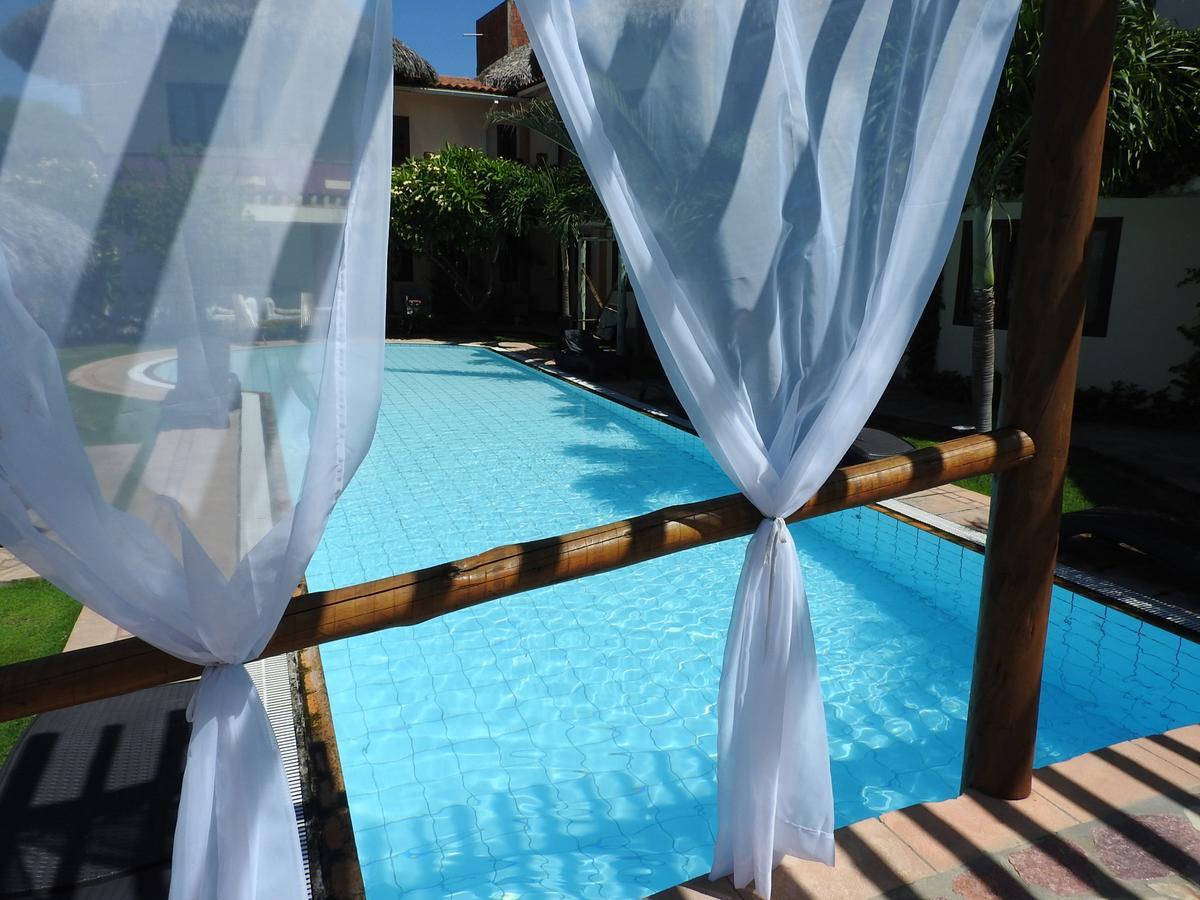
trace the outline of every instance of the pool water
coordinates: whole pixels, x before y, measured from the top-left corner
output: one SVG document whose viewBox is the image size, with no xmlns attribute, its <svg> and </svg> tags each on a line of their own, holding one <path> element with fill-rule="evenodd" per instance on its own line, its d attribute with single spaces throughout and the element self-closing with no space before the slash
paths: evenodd
<svg viewBox="0 0 1200 900">
<path fill-rule="evenodd" d="M 328 644 L 321 651 L 367 897 L 640 897 L 708 871 L 716 824 L 716 700 L 725 633 L 746 539 L 687 551 L 622 570 L 499 600 L 422 624 Z M 336 509 L 308 573 L 310 589 L 348 585 L 476 553 L 496 545 L 552 535 L 734 490 L 696 437 L 481 349 L 408 344 L 387 347 L 384 404 L 373 449 Z M 825 695 L 838 826 L 908 805 L 957 795 L 982 557 L 871 509 L 857 509 L 792 527 L 805 571 Z M 1055 589 L 1036 762 L 1044 764 L 1115 742 L 1200 720 L 1200 653 L 1195 646 L 1066 591 Z"/>
</svg>

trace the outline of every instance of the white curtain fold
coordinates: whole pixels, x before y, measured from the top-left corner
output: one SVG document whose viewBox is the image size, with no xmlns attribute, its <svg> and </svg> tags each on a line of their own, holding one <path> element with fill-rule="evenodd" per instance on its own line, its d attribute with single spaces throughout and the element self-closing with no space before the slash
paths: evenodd
<svg viewBox="0 0 1200 900">
<path fill-rule="evenodd" d="M 263 652 L 318 542 L 330 510 L 371 444 L 380 397 L 389 203 L 392 66 L 391 6 L 386 0 L 130 0 L 45 0 L 12 4 L 0 24 L 0 104 L 10 104 L 0 140 L 0 543 L 89 608 L 166 652 L 206 667 L 189 710 L 192 729 L 175 839 L 172 900 L 303 897 L 306 893 L 294 812 L 269 720 L 243 663 Z"/>
<path fill-rule="evenodd" d="M 749 545 L 734 605 L 719 698 L 719 830 L 712 871 L 769 896 L 771 870 L 785 852 L 832 863 L 834 827 L 827 744 L 813 637 L 796 549 L 782 520 L 812 496 L 857 435 L 887 385 L 946 257 L 1016 17 L 1016 0 L 519 0 L 525 24 L 565 124 L 613 222 L 645 321 L 668 377 L 708 449 L 765 518 Z"/>
</svg>

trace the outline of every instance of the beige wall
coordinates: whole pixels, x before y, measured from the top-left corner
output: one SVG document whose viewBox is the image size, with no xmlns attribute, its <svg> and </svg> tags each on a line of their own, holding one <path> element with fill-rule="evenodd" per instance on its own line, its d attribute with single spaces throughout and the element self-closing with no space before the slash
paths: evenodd
<svg viewBox="0 0 1200 900">
<path fill-rule="evenodd" d="M 1078 378 L 1078 386 L 1108 389 L 1114 381 L 1125 381 L 1153 390 L 1167 387 L 1172 376 L 1168 369 L 1188 357 L 1193 349 L 1176 329 L 1179 325 L 1195 321 L 1200 290 L 1195 286 L 1177 287 L 1189 267 L 1200 266 L 1200 196 L 1133 199 L 1102 198 L 1098 210 L 1099 217 L 1121 217 L 1123 221 L 1106 337 L 1083 337 Z M 952 324 L 962 231 L 958 230 L 944 273 L 938 367 L 970 374 L 971 327 Z M 997 331 L 997 367 L 1003 371 L 1006 331 Z M 1005 209 L 1014 217 L 1020 216 L 1020 204 L 1006 204 Z"/>
<path fill-rule="evenodd" d="M 409 117 L 410 152 L 414 158 L 437 152 L 449 144 L 488 150 L 494 147 L 494 129 L 488 125 L 486 117 L 496 98 L 462 91 L 413 90 L 397 86 L 394 95 L 394 115 Z M 425 298 L 432 297 L 433 267 L 426 259 L 418 258 L 414 261 L 413 282 L 396 282 L 395 289 L 400 295 L 408 294 Z"/>
<path fill-rule="evenodd" d="M 496 154 L 496 131 L 487 122 L 488 111 L 498 102 L 496 97 L 465 92 L 441 92 L 425 89 L 412 90 L 398 87 L 395 92 L 394 114 L 409 116 L 410 152 L 417 157 L 438 151 L 448 144 L 472 147 Z M 535 234 L 528 237 L 523 287 L 527 295 L 525 306 L 526 315 L 554 316 L 558 308 L 558 244 L 547 235 Z M 413 282 L 397 282 L 395 291 L 416 296 L 431 296 L 434 274 L 431 264 L 424 258 L 414 261 Z M 524 161 L 531 164 L 536 161 L 538 153 L 546 153 L 550 165 L 558 162 L 557 145 L 536 134 L 521 135 L 518 143 Z M 510 98 L 499 98 L 499 103 L 512 103 Z"/>
<path fill-rule="evenodd" d="M 496 101 L 495 97 L 462 91 L 452 92 L 440 92 L 432 90 L 413 90 L 396 87 L 394 101 L 394 115 L 409 117 L 410 149 L 413 156 L 420 157 L 427 153 L 436 153 L 449 144 L 487 150 L 495 141 L 488 136 L 494 130 L 487 123 L 486 116 Z"/>
</svg>

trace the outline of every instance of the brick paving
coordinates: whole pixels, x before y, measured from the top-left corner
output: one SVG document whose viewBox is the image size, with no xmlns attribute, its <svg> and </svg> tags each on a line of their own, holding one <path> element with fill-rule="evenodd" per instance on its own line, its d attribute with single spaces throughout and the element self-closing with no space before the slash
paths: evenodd
<svg viewBox="0 0 1200 900">
<path fill-rule="evenodd" d="M 837 830 L 838 860 L 834 868 L 787 858 L 773 874 L 776 900 L 861 900 L 904 897 L 955 900 L 1152 897 L 1200 898 L 1200 724 L 1124 743 L 1037 770 L 1029 799 L 1001 802 L 970 793 L 951 800 L 914 806 Z M 655 900 L 697 900 L 705 897 L 750 900 L 760 897 L 751 887 L 738 890 L 725 878 L 713 883 L 703 877 L 655 895 Z"/>
</svg>

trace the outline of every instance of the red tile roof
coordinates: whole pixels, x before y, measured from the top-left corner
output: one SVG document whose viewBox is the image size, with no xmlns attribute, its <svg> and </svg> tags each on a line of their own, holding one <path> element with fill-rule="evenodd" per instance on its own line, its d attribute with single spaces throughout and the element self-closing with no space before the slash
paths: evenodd
<svg viewBox="0 0 1200 900">
<path fill-rule="evenodd" d="M 505 96 L 507 92 L 471 78 L 456 76 L 439 75 L 437 83 L 435 87 L 444 89 L 468 91 L 501 96 Z"/>
</svg>

